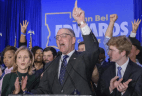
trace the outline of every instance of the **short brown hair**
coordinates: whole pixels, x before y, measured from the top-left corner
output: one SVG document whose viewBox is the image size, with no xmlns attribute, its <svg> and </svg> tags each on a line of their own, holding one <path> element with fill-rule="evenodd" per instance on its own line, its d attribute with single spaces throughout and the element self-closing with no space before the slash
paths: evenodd
<svg viewBox="0 0 142 96">
<path fill-rule="evenodd" d="M 121 54 L 122 51 L 126 51 L 126 56 L 128 56 L 132 48 L 132 44 L 130 40 L 125 36 L 120 36 L 116 37 L 112 37 L 108 42 L 107 45 L 110 46 L 114 46 L 118 49 Z"/>
<path fill-rule="evenodd" d="M 33 66 L 34 58 L 33 54 L 30 50 L 30 49 L 25 46 L 22 46 L 19 48 L 18 49 L 15 53 L 14 58 L 14 63 L 12 72 L 17 72 L 18 68 L 17 63 L 16 65 L 17 55 L 21 50 L 26 50 L 29 54 L 30 60 L 31 58 L 31 63 L 28 70 L 28 74 L 31 75 L 33 74 L 32 68 Z"/>
<path fill-rule="evenodd" d="M 79 42 L 78 47 L 81 45 L 85 44 L 83 40 L 82 42 Z"/>
</svg>

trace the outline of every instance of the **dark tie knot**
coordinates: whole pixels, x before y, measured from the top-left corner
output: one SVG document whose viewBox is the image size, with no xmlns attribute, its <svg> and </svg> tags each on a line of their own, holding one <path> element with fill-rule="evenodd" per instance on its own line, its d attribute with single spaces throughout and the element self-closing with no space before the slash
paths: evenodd
<svg viewBox="0 0 142 96">
<path fill-rule="evenodd" d="M 63 60 L 68 58 L 69 56 L 68 55 L 64 55 L 63 58 Z"/>
<path fill-rule="evenodd" d="M 122 68 L 121 67 L 117 67 L 117 68 L 120 72 Z"/>
</svg>

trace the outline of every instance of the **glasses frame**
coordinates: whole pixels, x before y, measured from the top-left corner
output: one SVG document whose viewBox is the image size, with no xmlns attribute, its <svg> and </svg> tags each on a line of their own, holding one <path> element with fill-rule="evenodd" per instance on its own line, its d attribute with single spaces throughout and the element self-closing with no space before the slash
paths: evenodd
<svg viewBox="0 0 142 96">
<path fill-rule="evenodd" d="M 67 33 L 61 33 L 63 34 L 57 35 L 54 37 L 56 40 L 59 40 L 59 37 L 64 38 L 66 38 L 68 34 L 69 35 L 72 37 L 72 35 Z"/>
</svg>

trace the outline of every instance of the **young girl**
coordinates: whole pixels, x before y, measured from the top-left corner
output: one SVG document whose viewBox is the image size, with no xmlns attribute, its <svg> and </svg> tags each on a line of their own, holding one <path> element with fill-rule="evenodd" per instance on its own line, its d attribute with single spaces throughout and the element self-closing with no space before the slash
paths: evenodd
<svg viewBox="0 0 142 96">
<path fill-rule="evenodd" d="M 9 94 L 22 94 L 26 87 L 28 90 L 29 88 L 32 89 L 37 87 L 38 85 L 39 80 L 38 79 L 35 83 L 34 81 L 36 80 L 35 75 L 32 75 L 33 71 L 32 72 L 33 61 L 34 63 L 34 58 L 32 53 L 27 47 L 23 46 L 19 48 L 16 52 L 14 58 L 14 64 L 13 68 L 12 73 L 5 75 L 2 87 L 2 96 L 7 96 Z"/>
<path fill-rule="evenodd" d="M 3 54 L 3 61 L 6 67 L 6 68 L 3 72 L 3 74 L 1 68 L 0 69 L 0 74 L 1 72 L 0 77 L 0 94 L 1 92 L 2 85 L 3 79 L 3 78 L 6 74 L 11 73 L 11 71 L 13 68 L 14 61 L 13 60 L 15 52 L 15 51 L 18 49 L 12 46 L 8 46 L 4 49 Z"/>
</svg>

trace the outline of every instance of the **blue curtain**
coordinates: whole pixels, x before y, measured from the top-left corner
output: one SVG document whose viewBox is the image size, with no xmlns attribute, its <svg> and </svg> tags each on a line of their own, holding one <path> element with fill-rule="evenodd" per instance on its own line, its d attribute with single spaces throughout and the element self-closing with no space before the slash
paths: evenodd
<svg viewBox="0 0 142 96">
<path fill-rule="evenodd" d="M 28 34 L 29 29 L 30 30 L 34 31 L 35 35 L 32 35 L 33 46 L 38 45 L 36 46 L 41 46 L 41 13 L 41 0 L 0 0 L 0 52 L 8 45 L 14 46 L 15 38 L 16 35 L 16 47 L 20 46 L 19 45 L 19 42 L 21 33 L 20 24 L 21 23 L 25 20 L 29 21 L 29 24 L 27 28 L 27 37 L 26 35 L 27 42 L 27 44 L 30 39 L 30 34 Z M 28 43 L 27 46 L 29 45 Z"/>
<path fill-rule="evenodd" d="M 142 20 L 142 5 L 142 1 L 140 0 L 133 0 L 134 4 L 134 19 L 136 19 L 137 21 L 138 18 Z M 142 21 L 141 22 L 139 28 L 138 28 L 136 37 L 141 43 L 142 46 Z"/>
</svg>

